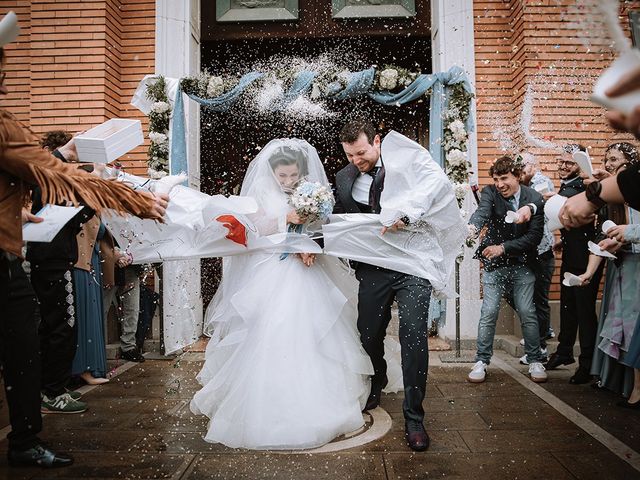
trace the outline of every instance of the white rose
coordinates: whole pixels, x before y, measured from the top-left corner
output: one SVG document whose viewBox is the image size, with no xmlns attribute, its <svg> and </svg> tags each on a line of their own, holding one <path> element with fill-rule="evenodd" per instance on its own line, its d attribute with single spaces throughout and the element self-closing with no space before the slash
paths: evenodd
<svg viewBox="0 0 640 480">
<path fill-rule="evenodd" d="M 458 149 L 453 149 L 446 154 L 446 159 L 450 166 L 459 166 L 466 165 L 467 159 L 467 154 Z"/>
<path fill-rule="evenodd" d="M 166 112 L 170 109 L 170 105 L 166 102 L 160 101 L 161 102 L 156 102 L 152 104 L 151 110 L 152 112 L 161 114 Z"/>
<path fill-rule="evenodd" d="M 219 76 L 212 76 L 209 80 L 206 91 L 207 97 L 214 98 L 220 96 L 224 91 L 224 80 Z"/>
<path fill-rule="evenodd" d="M 379 85 L 380 89 L 385 90 L 392 90 L 397 87 L 398 79 L 398 71 L 394 69 L 384 69 L 380 74 L 379 81 Z"/>
<path fill-rule="evenodd" d="M 168 140 L 167 136 L 165 134 L 156 132 L 149 132 L 149 137 L 152 143 L 157 144 L 163 144 L 167 142 Z"/>
</svg>

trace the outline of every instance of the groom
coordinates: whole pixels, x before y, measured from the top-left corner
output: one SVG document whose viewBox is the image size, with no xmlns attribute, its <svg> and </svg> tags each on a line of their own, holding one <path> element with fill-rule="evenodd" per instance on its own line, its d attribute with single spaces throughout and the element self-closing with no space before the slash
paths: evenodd
<svg viewBox="0 0 640 480">
<path fill-rule="evenodd" d="M 428 315 L 431 286 L 428 280 L 410 275 L 359 262 L 355 271 L 359 283 L 357 324 L 363 346 L 370 357 L 374 368 L 374 374 L 371 380 L 371 392 L 364 410 L 371 410 L 379 405 L 381 393 L 387 382 L 383 343 L 387 327 L 391 318 L 391 305 L 396 299 L 399 309 L 399 335 L 401 350 L 404 390 L 403 412 L 405 419 L 405 435 L 411 449 L 424 452 L 429 446 L 430 439 L 423 426 L 424 412 L 422 403 L 425 396 L 428 366 Z M 370 122 L 355 119 L 345 125 L 340 134 L 340 141 L 350 163 L 336 174 L 336 203 L 333 213 L 380 213 L 380 199 L 384 184 L 385 171 L 381 151 L 381 137 Z M 388 229 L 393 230 L 405 227 L 409 220 L 404 216 Z"/>
</svg>

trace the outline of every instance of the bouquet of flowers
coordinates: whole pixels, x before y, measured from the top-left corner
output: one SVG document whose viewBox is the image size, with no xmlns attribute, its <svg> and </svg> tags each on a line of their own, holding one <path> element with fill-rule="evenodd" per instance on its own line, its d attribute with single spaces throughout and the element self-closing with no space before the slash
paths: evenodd
<svg viewBox="0 0 640 480">
<path fill-rule="evenodd" d="M 325 220 L 332 212 L 335 202 L 332 191 L 319 183 L 302 180 L 292 194 L 290 198 L 290 203 L 298 215 L 306 220 L 306 224 L 319 220 Z"/>
<path fill-rule="evenodd" d="M 302 233 L 306 225 L 319 220 L 325 220 L 332 213 L 335 200 L 332 192 L 328 187 L 324 186 L 317 182 L 313 182 L 303 179 L 293 191 L 290 197 L 289 202 L 299 216 L 305 220 L 305 224 L 291 224 L 287 227 L 289 232 Z M 282 253 L 279 260 L 283 260 L 288 257 L 289 253 Z"/>
</svg>

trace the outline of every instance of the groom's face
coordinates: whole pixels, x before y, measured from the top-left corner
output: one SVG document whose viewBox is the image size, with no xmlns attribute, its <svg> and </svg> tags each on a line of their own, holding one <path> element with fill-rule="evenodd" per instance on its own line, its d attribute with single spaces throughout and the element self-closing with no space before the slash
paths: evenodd
<svg viewBox="0 0 640 480">
<path fill-rule="evenodd" d="M 380 136 L 378 135 L 374 136 L 373 144 L 370 144 L 365 133 L 361 133 L 359 138 L 354 143 L 341 143 L 348 160 L 356 166 L 361 173 L 370 171 L 376 164 L 380 156 Z"/>
</svg>

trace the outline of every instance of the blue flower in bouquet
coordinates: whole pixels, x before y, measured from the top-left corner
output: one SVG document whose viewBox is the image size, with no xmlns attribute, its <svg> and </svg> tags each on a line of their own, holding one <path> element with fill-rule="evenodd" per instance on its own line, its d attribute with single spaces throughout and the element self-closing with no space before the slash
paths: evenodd
<svg viewBox="0 0 640 480">
<path fill-rule="evenodd" d="M 290 203 L 298 215 L 306 219 L 307 224 L 317 220 L 325 220 L 332 212 L 335 202 L 332 191 L 328 187 L 316 182 L 311 182 L 307 180 L 303 180 L 294 191 L 290 198 Z"/>
</svg>

